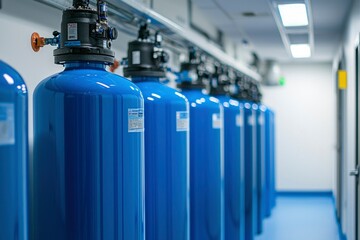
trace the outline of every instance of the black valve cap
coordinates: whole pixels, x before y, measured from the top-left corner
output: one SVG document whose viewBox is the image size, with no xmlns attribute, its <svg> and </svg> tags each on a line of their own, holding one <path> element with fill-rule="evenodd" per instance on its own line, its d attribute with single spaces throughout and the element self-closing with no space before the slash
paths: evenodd
<svg viewBox="0 0 360 240">
<path fill-rule="evenodd" d="M 142 24 L 140 27 L 139 31 L 138 32 L 138 38 L 144 40 L 148 39 L 150 35 L 150 31 L 148 29 L 148 25 L 146 24 Z"/>
<path fill-rule="evenodd" d="M 53 36 L 56 37 L 60 35 L 60 32 L 56 31 L 53 31 Z"/>
</svg>

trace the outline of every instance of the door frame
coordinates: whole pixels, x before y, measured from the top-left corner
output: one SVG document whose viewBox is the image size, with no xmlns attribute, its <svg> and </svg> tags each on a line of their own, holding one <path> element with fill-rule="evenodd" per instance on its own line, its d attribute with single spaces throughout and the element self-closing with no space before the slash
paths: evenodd
<svg viewBox="0 0 360 240">
<path fill-rule="evenodd" d="M 355 108 L 355 144 L 355 167 L 358 171 L 359 170 L 358 166 L 360 165 L 360 158 L 359 160 L 360 152 L 360 148 L 359 150 L 360 144 L 360 123 L 359 125 L 360 117 L 360 105 L 359 101 L 360 97 L 360 82 L 359 84 L 360 76 L 360 45 L 359 43 L 360 35 L 359 33 L 359 37 L 357 40 L 355 52 Z M 360 196 L 360 185 L 359 176 L 357 176 L 355 182 L 356 180 L 355 189 L 355 212 L 356 210 L 355 217 L 355 239 L 360 240 L 360 202 L 359 204 Z"/>
<path fill-rule="evenodd" d="M 346 138 L 346 113 L 347 109 L 346 98 L 346 89 L 340 89 L 339 86 L 338 71 L 347 69 L 346 59 L 344 51 L 343 52 L 340 59 L 336 73 L 336 84 L 337 106 L 337 158 L 336 169 L 337 173 L 336 186 L 337 191 L 336 198 L 336 211 L 339 222 L 342 222 L 343 214 L 344 209 L 343 208 L 346 195 L 344 191 L 346 191 L 345 180 L 348 177 L 347 172 L 346 149 L 346 144 L 345 146 Z"/>
<path fill-rule="evenodd" d="M 337 139 L 337 151 L 336 174 L 336 209 L 337 217 L 341 223 L 342 209 L 342 201 L 343 203 L 342 197 L 343 195 L 342 188 L 344 168 L 344 127 L 345 121 L 344 117 L 345 103 L 344 90 L 338 89 L 338 77 L 337 75 L 339 70 L 343 70 L 344 68 L 343 64 L 344 58 L 343 55 L 337 67 L 336 76 L 336 94 L 337 99 L 336 103 L 337 111 Z"/>
</svg>

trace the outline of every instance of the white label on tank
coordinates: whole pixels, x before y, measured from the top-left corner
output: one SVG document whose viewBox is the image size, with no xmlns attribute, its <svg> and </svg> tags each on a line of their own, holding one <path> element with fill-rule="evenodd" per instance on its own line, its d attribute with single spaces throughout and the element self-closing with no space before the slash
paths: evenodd
<svg viewBox="0 0 360 240">
<path fill-rule="evenodd" d="M 140 51 L 133 51 L 132 54 L 132 64 L 140 64 L 141 62 L 141 56 Z"/>
<path fill-rule="evenodd" d="M 15 144 L 15 133 L 14 104 L 8 103 L 0 103 L 0 145 L 11 145 Z"/>
<path fill-rule="evenodd" d="M 258 124 L 260 125 L 264 125 L 265 119 L 264 121 L 264 116 L 262 115 L 261 114 L 258 118 Z"/>
<path fill-rule="evenodd" d="M 176 114 L 176 130 L 177 132 L 188 131 L 189 129 L 189 115 L 188 111 L 177 111 Z"/>
<path fill-rule="evenodd" d="M 242 127 L 244 123 L 243 116 L 242 114 L 237 114 L 236 117 L 236 126 L 241 127 Z"/>
<path fill-rule="evenodd" d="M 68 40 L 78 40 L 78 28 L 77 23 L 69 23 L 67 24 L 68 32 Z"/>
<path fill-rule="evenodd" d="M 253 126 L 255 125 L 255 120 L 253 115 L 250 115 L 248 118 L 248 125 Z"/>
<path fill-rule="evenodd" d="M 144 130 L 144 109 L 142 108 L 129 108 L 128 111 L 128 132 L 143 132 Z"/>
<path fill-rule="evenodd" d="M 221 117 L 220 114 L 216 113 L 218 114 L 214 113 L 212 116 L 212 125 L 213 129 L 220 129 L 222 125 Z"/>
</svg>

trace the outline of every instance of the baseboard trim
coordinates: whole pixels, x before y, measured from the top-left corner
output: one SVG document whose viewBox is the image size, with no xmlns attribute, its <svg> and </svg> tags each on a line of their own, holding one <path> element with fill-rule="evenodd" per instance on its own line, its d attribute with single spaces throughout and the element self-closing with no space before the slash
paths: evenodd
<svg viewBox="0 0 360 240">
<path fill-rule="evenodd" d="M 278 191 L 276 194 L 281 197 L 281 196 L 292 197 L 333 197 L 333 192 L 331 191 Z"/>
</svg>

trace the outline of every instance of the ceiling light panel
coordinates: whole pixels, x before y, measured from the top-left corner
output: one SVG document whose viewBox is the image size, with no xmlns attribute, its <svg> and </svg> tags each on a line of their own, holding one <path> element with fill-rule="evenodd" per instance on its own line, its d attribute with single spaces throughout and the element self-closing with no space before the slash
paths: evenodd
<svg viewBox="0 0 360 240">
<path fill-rule="evenodd" d="M 290 48 L 293 58 L 307 58 L 311 57 L 311 49 L 309 44 L 292 44 L 291 43 Z"/>
<path fill-rule="evenodd" d="M 309 23 L 306 5 L 302 3 L 298 3 L 294 4 L 279 4 L 278 7 L 279 13 L 284 27 L 294 27 L 307 26 Z"/>
</svg>

